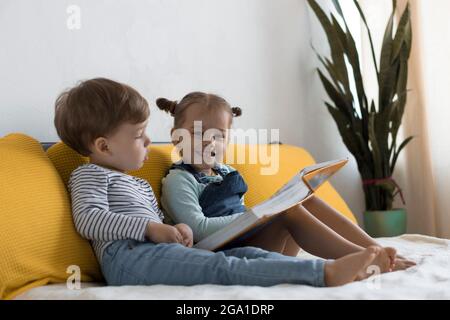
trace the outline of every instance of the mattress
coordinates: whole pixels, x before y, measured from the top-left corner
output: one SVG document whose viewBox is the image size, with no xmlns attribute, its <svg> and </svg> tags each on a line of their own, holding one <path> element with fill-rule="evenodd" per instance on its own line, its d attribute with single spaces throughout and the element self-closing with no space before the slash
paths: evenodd
<svg viewBox="0 0 450 320">
<path fill-rule="evenodd" d="M 282 284 L 271 287 L 243 286 L 202 285 L 190 286 L 169 286 L 163 285 L 141 286 L 106 286 L 100 283 L 82 283 L 80 289 L 68 289 L 66 284 L 52 284 L 32 289 L 16 297 L 17 300 L 43 299 L 101 299 L 141 299 L 152 300 L 156 299 L 191 300 L 203 299 L 210 300 L 222 299 L 245 300 L 263 299 L 276 300 L 284 299 L 293 300 L 326 299 L 450 299 L 450 240 L 414 234 L 408 234 L 397 237 L 376 239 L 381 245 L 395 247 L 400 254 L 416 262 L 417 265 L 407 270 L 394 272 L 373 276 L 363 281 L 355 282 L 343 286 L 330 288 L 318 288 L 302 285 Z M 304 252 L 300 252 L 299 257 L 310 259 L 314 257 Z"/>
</svg>

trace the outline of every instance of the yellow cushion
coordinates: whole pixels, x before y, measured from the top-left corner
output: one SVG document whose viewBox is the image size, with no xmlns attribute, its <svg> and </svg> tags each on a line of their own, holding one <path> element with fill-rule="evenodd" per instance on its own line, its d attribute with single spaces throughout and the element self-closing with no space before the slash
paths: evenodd
<svg viewBox="0 0 450 320">
<path fill-rule="evenodd" d="M 304 167 L 316 163 L 311 155 L 304 149 L 289 145 L 268 145 L 265 151 L 264 145 L 239 145 L 230 144 L 227 154 L 226 163 L 231 165 L 241 172 L 250 189 L 246 194 L 245 199 L 246 206 L 251 207 L 267 199 L 296 173 Z M 147 180 L 151 184 L 159 203 L 161 192 L 161 179 L 166 173 L 172 162 L 171 153 L 173 146 L 169 144 L 150 145 L 150 152 L 149 159 L 141 169 L 128 173 Z M 88 159 L 81 156 L 61 142 L 49 148 L 48 155 L 61 175 L 66 186 L 72 171 L 80 165 L 87 163 Z M 356 219 L 344 201 L 328 181 L 317 191 L 317 196 L 351 220 L 356 223 Z M 259 151 L 264 155 L 267 150 L 267 155 L 279 160 L 274 163 L 280 169 L 275 174 L 261 175 L 261 169 L 267 167 L 265 157 L 259 157 Z M 249 154 L 257 154 L 257 161 L 253 161 Z M 240 161 L 237 156 L 239 154 L 245 155 L 244 161 Z M 275 154 L 278 147 L 279 157 Z"/>
<path fill-rule="evenodd" d="M 81 281 L 97 281 L 102 279 L 99 267 L 91 247 L 88 242 L 80 237 L 73 226 L 70 204 L 67 191 L 57 171 L 37 141 L 30 137 L 20 134 L 11 134 L 0 139 L 0 287 L 0 299 L 9 299 L 31 288 L 49 283 L 66 282 L 71 274 L 66 273 L 68 266 L 75 265 L 81 267 Z"/>
<path fill-rule="evenodd" d="M 267 199 L 272 195 L 298 172 L 305 167 L 315 163 L 313 157 L 305 150 L 296 146 L 286 145 L 230 145 L 227 154 L 226 163 L 237 169 L 241 174 L 249 187 L 248 191 L 245 196 L 245 203 L 247 207 L 251 207 Z M 327 182 L 317 190 L 316 195 L 321 199 L 355 223 L 357 222 L 353 214 L 345 202 L 342 198 L 329 182 Z M 243 155 L 244 159 L 239 159 L 237 155 Z M 256 156 L 256 160 L 252 159 L 251 155 Z M 269 159 L 273 159 L 273 163 L 269 163 Z M 267 170 L 264 175 L 262 170 Z M 272 167 L 274 172 L 270 172 Z"/>
</svg>

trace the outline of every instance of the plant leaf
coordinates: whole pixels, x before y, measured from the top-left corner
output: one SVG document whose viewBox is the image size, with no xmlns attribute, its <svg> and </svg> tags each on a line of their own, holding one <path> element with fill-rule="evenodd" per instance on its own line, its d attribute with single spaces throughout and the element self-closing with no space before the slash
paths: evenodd
<svg viewBox="0 0 450 320">
<path fill-rule="evenodd" d="M 322 83 L 326 92 L 329 97 L 334 103 L 336 108 L 340 110 L 340 111 L 344 113 L 350 122 L 352 121 L 351 106 L 347 100 L 346 102 L 345 96 L 341 95 L 335 88 L 329 80 L 324 76 L 322 72 L 318 69 L 319 76 Z"/>
<path fill-rule="evenodd" d="M 346 29 L 345 33 L 342 29 L 336 19 L 333 19 L 333 25 L 336 26 L 339 35 L 341 39 L 341 41 L 344 45 L 345 53 L 347 56 L 352 67 L 355 80 L 355 85 L 357 90 L 359 105 L 361 110 L 360 111 L 363 117 L 367 113 L 363 109 L 367 108 L 367 100 L 362 80 L 361 72 L 360 67 L 359 57 L 355 42 L 347 24 L 346 20 L 339 2 L 339 0 L 333 0 L 334 6 L 344 22 Z"/>
<path fill-rule="evenodd" d="M 391 63 L 391 59 L 393 42 L 392 36 L 393 32 L 393 24 L 394 20 L 395 10 L 394 10 L 391 15 L 386 28 L 384 36 L 383 41 L 381 52 L 380 62 L 379 85 L 379 108 L 381 112 L 389 103 L 392 99 L 394 90 L 393 89 L 395 82 L 395 76 L 397 71 Z"/>
<path fill-rule="evenodd" d="M 352 130 L 347 118 L 341 111 L 336 108 L 325 102 L 329 112 L 333 118 L 335 122 L 340 133 L 342 139 L 344 143 L 348 149 L 355 157 L 359 161 L 363 160 L 361 156 L 362 154 L 360 147 L 356 140 L 354 135 L 354 131 Z"/>
<path fill-rule="evenodd" d="M 331 61 L 327 58 L 322 57 L 316 50 L 312 44 L 311 45 L 311 46 L 317 57 L 321 63 L 327 71 L 336 89 L 338 90 L 341 95 L 345 95 L 344 91 L 342 90 L 342 86 L 340 85 L 338 81 L 339 77 L 336 73 Z"/>
<path fill-rule="evenodd" d="M 372 37 L 370 30 L 370 29 L 367 23 L 366 18 L 357 0 L 353 0 L 354 3 L 360 15 L 360 16 L 364 23 L 367 31 L 371 49 L 372 57 L 374 65 L 375 70 L 378 77 L 377 77 L 379 80 L 379 70 L 377 64 L 377 60 L 376 60 L 374 47 Z"/>
<path fill-rule="evenodd" d="M 366 115 L 363 109 L 367 107 L 367 100 L 364 89 L 362 81 L 362 77 L 360 69 L 359 57 L 354 40 L 349 31 L 344 32 L 336 18 L 332 14 L 332 24 L 335 28 L 338 35 L 343 45 L 344 51 L 352 67 L 355 84 L 356 89 L 358 98 L 359 105 L 362 116 Z M 348 92 L 346 100 L 353 102 L 353 96 L 350 91 Z"/>
<path fill-rule="evenodd" d="M 398 157 L 400 153 L 406 146 L 414 137 L 415 136 L 411 136 L 407 138 L 401 143 L 401 144 L 399 148 L 395 154 L 393 160 L 392 164 L 391 165 L 391 172 L 394 172 L 395 166 L 398 159 Z"/>
<path fill-rule="evenodd" d="M 411 24 L 410 17 L 410 10 L 409 3 L 408 3 L 401 17 L 399 24 L 397 28 L 396 34 L 392 44 L 391 64 L 399 55 L 401 49 L 405 42 L 407 34 L 410 29 L 410 22 Z"/>
<path fill-rule="evenodd" d="M 341 17 L 345 17 L 344 16 L 342 9 L 340 5 L 339 0 L 332 0 L 333 3 L 337 11 Z"/>
<path fill-rule="evenodd" d="M 372 150 L 374 176 L 378 178 L 382 177 L 381 164 L 381 157 L 376 136 L 375 121 L 375 113 L 370 113 L 369 118 L 369 129 L 368 127 L 370 145 Z"/>
<path fill-rule="evenodd" d="M 346 92 L 350 92 L 347 67 L 345 63 L 343 47 L 341 43 L 340 39 L 332 25 L 328 17 L 315 0 L 308 0 L 308 3 L 318 19 L 321 25 L 324 30 L 327 37 L 328 41 L 330 47 L 332 60 L 338 76 L 339 76 L 339 80 L 343 85 L 346 91 Z"/>
</svg>

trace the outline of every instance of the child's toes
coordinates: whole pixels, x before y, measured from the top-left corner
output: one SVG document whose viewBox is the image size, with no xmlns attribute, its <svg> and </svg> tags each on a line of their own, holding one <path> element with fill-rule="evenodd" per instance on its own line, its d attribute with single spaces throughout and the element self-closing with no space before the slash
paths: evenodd
<svg viewBox="0 0 450 320">
<path fill-rule="evenodd" d="M 395 248 L 390 247 L 386 247 L 385 249 L 391 260 L 391 261 L 395 261 L 396 257 L 396 253 L 397 253 Z"/>
</svg>

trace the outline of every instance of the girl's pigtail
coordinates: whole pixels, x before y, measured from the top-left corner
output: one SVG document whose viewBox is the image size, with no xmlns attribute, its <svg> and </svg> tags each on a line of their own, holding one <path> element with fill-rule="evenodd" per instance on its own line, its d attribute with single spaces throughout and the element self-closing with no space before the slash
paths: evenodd
<svg viewBox="0 0 450 320">
<path fill-rule="evenodd" d="M 176 115 L 175 114 L 176 108 L 178 104 L 178 102 L 176 101 L 172 101 L 165 98 L 159 98 L 156 100 L 156 104 L 160 110 L 162 110 L 168 113 L 172 116 Z"/>
<path fill-rule="evenodd" d="M 237 107 L 232 107 L 234 108 L 231 108 L 233 116 L 234 117 L 238 117 L 242 115 L 242 111 L 241 108 Z"/>
</svg>

